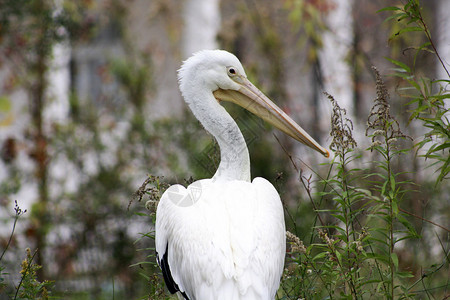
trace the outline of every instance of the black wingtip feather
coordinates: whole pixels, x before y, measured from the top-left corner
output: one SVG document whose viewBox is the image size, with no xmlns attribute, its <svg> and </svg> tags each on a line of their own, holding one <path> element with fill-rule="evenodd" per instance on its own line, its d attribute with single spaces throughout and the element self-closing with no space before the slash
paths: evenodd
<svg viewBox="0 0 450 300">
<path fill-rule="evenodd" d="M 170 293 L 173 294 L 177 292 L 180 292 L 186 300 L 190 300 L 189 299 L 185 292 L 180 291 L 180 290 L 177 284 L 174 280 L 171 273 L 168 261 L 168 244 L 166 244 L 166 249 L 162 259 L 159 258 L 159 254 L 156 252 L 157 261 L 162 271 L 164 280 L 167 287 Z"/>
</svg>

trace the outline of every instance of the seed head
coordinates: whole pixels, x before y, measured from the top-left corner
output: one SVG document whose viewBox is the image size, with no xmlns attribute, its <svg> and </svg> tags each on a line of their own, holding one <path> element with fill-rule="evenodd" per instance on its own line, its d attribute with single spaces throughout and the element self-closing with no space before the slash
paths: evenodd
<svg viewBox="0 0 450 300">
<path fill-rule="evenodd" d="M 372 136 L 372 144 L 371 149 L 382 144 L 379 140 L 374 140 L 378 136 L 383 137 L 386 147 L 395 145 L 397 138 L 411 138 L 403 133 L 400 129 L 399 122 L 390 114 L 389 95 L 385 85 L 378 70 L 374 67 L 372 67 L 376 78 L 376 89 L 377 97 L 374 101 L 374 104 L 369 115 L 367 123 L 366 136 Z M 371 134 L 368 131 L 374 130 Z"/>
<path fill-rule="evenodd" d="M 288 231 L 286 231 L 286 237 L 291 246 L 291 251 L 295 253 L 307 254 L 306 253 L 306 249 L 302 241 L 297 236 L 292 233 Z"/>
<path fill-rule="evenodd" d="M 333 109 L 331 120 L 331 124 L 332 128 L 330 134 L 332 137 L 332 141 L 330 145 L 330 149 L 334 151 L 337 155 L 341 155 L 346 151 L 354 148 L 358 146 L 352 135 L 353 128 L 353 124 L 351 120 L 346 117 L 346 110 L 340 107 L 335 99 L 330 94 L 326 93 L 325 94 L 331 102 Z"/>
</svg>

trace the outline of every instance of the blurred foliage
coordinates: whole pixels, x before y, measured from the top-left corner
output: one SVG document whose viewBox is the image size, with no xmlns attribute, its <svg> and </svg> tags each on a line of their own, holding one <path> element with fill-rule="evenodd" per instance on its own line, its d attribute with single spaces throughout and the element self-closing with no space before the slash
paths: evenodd
<svg viewBox="0 0 450 300">
<path fill-rule="evenodd" d="M 51 187 L 45 209 L 40 204 L 35 205 L 29 218 L 38 220 L 44 234 L 53 238 L 43 245 L 47 259 L 42 265 L 48 278 L 57 280 L 52 287 L 52 297 L 68 299 L 110 299 L 115 298 L 170 299 L 155 262 L 151 224 L 157 199 L 169 184 L 177 182 L 186 185 L 197 179 L 213 176 L 221 155 L 217 145 L 187 110 L 176 119 L 160 118 L 155 121 L 148 116 L 157 93 L 158 64 L 169 54 L 156 42 L 146 48 L 138 47 L 141 35 L 147 34 L 147 29 L 140 28 L 137 36 L 129 30 L 131 2 L 116 0 L 92 1 L 4 0 L 0 10 L 0 66 L 8 70 L 0 88 L 0 129 L 15 123 L 12 93 L 23 89 L 30 108 L 36 104 L 34 95 L 43 95 L 37 116 L 53 101 L 45 95 L 53 47 L 59 43 L 69 44 L 75 54 L 82 47 L 98 46 L 110 34 L 120 41 L 121 54 L 114 57 L 101 57 L 104 61 L 89 78 L 100 78 L 95 84 L 112 87 L 113 93 L 90 94 L 85 100 L 75 84 L 71 88 L 69 117 L 63 122 L 42 121 L 47 156 L 44 167 L 57 169 L 70 176 L 47 177 L 43 184 Z M 293 153 L 293 144 L 281 137 L 282 148 L 273 137 L 268 125 L 236 106 L 226 106 L 244 133 L 250 152 L 253 177 L 265 177 L 277 187 L 285 204 L 288 241 L 291 246 L 279 295 L 279 299 L 352 298 L 377 298 L 381 293 L 385 298 L 444 297 L 448 286 L 448 236 L 437 231 L 435 235 L 440 242 L 436 257 L 429 244 L 437 227 L 427 220 L 446 215 L 448 203 L 435 200 L 448 198 L 449 144 L 449 125 L 445 103 L 448 99 L 448 79 L 432 80 L 424 76 L 424 52 L 440 60 L 418 0 L 411 0 L 382 10 L 394 13 L 387 21 L 395 75 L 402 80 L 388 115 L 373 109 L 371 117 L 386 117 L 369 131 L 371 151 L 358 149 L 352 141 L 352 127 L 334 100 L 335 114 L 333 148 L 337 154 L 331 164 L 319 167 L 318 176 L 309 177 L 298 169 L 299 181 L 284 152 Z M 324 19 L 336 5 L 330 0 L 294 0 L 257 2 L 248 0 L 224 3 L 236 9 L 223 18 L 224 29 L 219 36 L 222 46 L 244 58 L 249 78 L 281 104 L 290 97 L 285 84 L 287 63 L 283 60 L 292 51 L 308 58 L 306 63 L 319 65 L 319 51 L 323 46 L 322 34 L 329 30 Z M 1 157 L 8 175 L 0 184 L 0 202 L 6 207 L 20 190 L 36 180 L 34 170 L 24 170 L 18 160 L 35 157 L 36 128 L 30 127 L 18 135 L 1 142 Z M 417 146 L 426 149 L 424 156 L 439 168 L 438 181 L 432 175 L 416 182 L 407 181 L 413 176 L 405 172 L 419 160 L 403 150 L 401 137 L 388 136 L 387 132 L 398 124 L 391 117 L 405 114 L 398 104 L 406 98 L 410 100 L 410 123 L 422 122 L 421 127 L 428 130 Z M 1 255 L 0 262 L 0 294 L 31 291 L 34 297 L 43 297 L 46 281 L 36 278 L 39 269 L 28 255 L 24 283 L 16 290 L 11 283 L 11 265 L 21 266 L 19 260 L 6 262 L 10 257 Z M 179 4 L 174 1 L 153 1 L 146 12 L 153 28 L 161 25 L 172 47 L 177 45 L 182 27 Z M 138 204 L 128 201 L 147 173 L 171 175 L 164 178 L 151 176 L 139 191 L 151 200 Z M 21 241 L 14 229 L 4 251 L 14 253 Z M 352 55 L 369 61 L 366 38 Z M 37 229 L 24 220 L 23 239 L 33 240 Z M 409 62 L 403 57 L 404 49 L 415 52 Z M 72 56 L 72 80 L 77 76 L 76 61 Z M 141 238 L 134 243 L 136 226 L 140 226 Z M 376 45 L 371 47 L 379 57 L 384 49 Z M 286 36 L 291 36 L 297 45 L 286 45 Z M 366 158 L 372 155 L 375 161 L 364 168 Z M 376 82 L 383 95 L 384 83 Z M 386 105 L 380 102 L 378 106 L 386 111 Z M 386 85 L 395 86 L 389 78 Z M 24 114 L 32 115 L 31 109 Z"/>
<path fill-rule="evenodd" d="M 36 254 L 36 250 L 32 255 L 31 251 L 28 247 L 26 250 L 26 259 L 22 263 L 22 269 L 20 272 L 22 277 L 15 294 L 14 299 L 47 300 L 51 298 L 51 293 L 49 289 L 52 283 L 48 281 L 39 282 L 37 279 L 37 271 L 42 267 L 33 263 L 33 261 Z"/>
<path fill-rule="evenodd" d="M 429 159 L 435 160 L 435 164 L 438 165 L 439 176 L 436 183 L 442 182 L 447 176 L 450 171 L 450 121 L 448 117 L 450 109 L 446 103 L 450 97 L 450 74 L 445 62 L 444 62 L 436 48 L 435 42 L 431 37 L 430 31 L 423 17 L 419 0 L 409 0 L 402 6 L 387 7 L 379 11 L 389 11 L 393 14 L 385 20 L 394 20 L 401 27 L 391 36 L 391 40 L 412 32 L 420 32 L 427 40 L 419 45 L 410 47 L 416 52 L 410 65 L 399 60 L 393 59 L 387 59 L 395 65 L 394 74 L 403 80 L 403 86 L 398 89 L 401 96 L 409 99 L 408 106 L 411 107 L 409 120 L 421 120 L 423 127 L 428 129 L 421 140 L 417 145 L 419 150 L 423 148 L 426 152 L 422 156 Z M 422 75 L 417 68 L 417 59 L 423 52 L 432 54 L 438 61 L 440 66 L 448 77 L 440 79 L 431 79 Z"/>
<path fill-rule="evenodd" d="M 309 242 L 304 242 L 295 234 L 288 232 L 287 239 L 289 246 L 285 270 L 279 293 L 279 299 L 377 299 L 382 295 L 383 299 L 410 299 L 418 297 L 440 298 L 445 297 L 448 286 L 448 279 L 444 279 L 450 267 L 447 257 L 449 247 L 438 237 L 441 247 L 441 258 L 435 260 L 415 262 L 422 265 L 427 271 L 417 274 L 412 265 L 405 263 L 401 244 L 418 246 L 422 237 L 414 226 L 411 217 L 418 217 L 403 209 L 406 194 L 414 194 L 413 190 L 408 190 L 408 182 L 401 181 L 402 170 L 394 170 L 395 162 L 412 149 L 399 149 L 399 140 L 408 138 L 400 129 L 398 122 L 390 112 L 389 95 L 378 71 L 374 69 L 376 79 L 377 95 L 368 119 L 367 136 L 371 139 L 372 145 L 364 151 L 377 151 L 382 159 L 372 162 L 376 167 L 374 172 L 357 168 L 357 161 L 362 159 L 362 155 L 358 154 L 353 136 L 353 124 L 344 111 L 332 96 L 328 95 L 333 107 L 331 135 L 333 139 L 330 147 L 334 150 L 336 155 L 330 164 L 330 176 L 322 179 L 323 191 L 315 193 L 310 177 L 305 177 L 300 171 L 300 182 L 304 185 L 315 215 L 315 220 L 298 220 L 311 224 Z M 421 219 L 445 231 L 441 235 L 443 239 L 448 235 L 449 229 L 428 220 Z M 287 227 L 298 231 L 298 225 L 295 221 Z M 327 205 L 327 200 L 331 201 L 332 205 Z"/>
<path fill-rule="evenodd" d="M 329 95 L 333 105 L 331 149 L 335 151 L 336 156 L 331 165 L 336 170 L 323 180 L 325 190 L 314 197 L 311 179 L 300 174 L 300 179 L 310 196 L 311 206 L 316 213 L 309 245 L 303 246 L 303 241 L 296 236 L 287 237 L 291 246 L 280 292 L 280 299 L 324 299 L 378 299 L 382 294 L 384 299 L 447 298 L 449 264 L 448 257 L 448 228 L 411 213 L 409 203 L 418 201 L 419 196 L 413 183 L 405 179 L 405 170 L 396 168 L 405 155 L 415 150 L 411 147 L 401 148 L 401 140 L 411 139 L 400 130 L 400 124 L 391 113 L 388 92 L 379 72 L 374 68 L 376 83 L 377 98 L 369 114 L 366 133 L 371 140 L 371 146 L 365 151 L 374 151 L 379 154 L 373 163 L 374 169 L 360 170 L 358 161 L 364 156 L 354 152 L 356 145 L 352 136 L 353 125 L 334 99 Z M 430 180 L 436 184 L 447 180 L 448 138 L 448 111 L 444 103 L 448 96 L 448 80 L 430 80 L 418 75 L 420 68 L 417 63 L 420 52 L 427 51 L 433 54 L 448 75 L 447 70 L 431 40 L 431 35 L 422 15 L 419 1 L 411 0 L 398 7 L 388 7 L 380 11 L 393 11 L 394 15 L 387 20 L 396 21 L 394 33 L 389 39 L 396 39 L 400 34 L 407 44 L 418 39 L 405 37 L 410 32 L 424 32 L 428 41 L 417 47 L 412 47 L 416 52 L 412 60 L 412 67 L 398 60 L 387 59 L 396 65 L 395 75 L 403 79 L 408 86 L 397 89 L 400 97 L 413 99 L 408 105 L 418 105 L 411 110 L 410 125 L 418 120 L 423 122 L 423 128 L 432 128 L 418 145 L 420 149 L 428 143 L 433 143 L 424 157 L 437 159 L 442 164 L 439 168 L 440 175 Z M 417 229 L 415 217 L 434 226 L 440 254 L 436 257 L 421 260 L 417 255 L 430 247 L 423 244 L 429 233 L 423 230 L 423 223 Z M 448 185 L 444 185 L 439 195 L 448 197 Z M 298 229 L 296 221 L 287 228 Z M 330 196 L 334 205 L 326 205 Z M 404 243 L 410 247 L 413 251 L 405 249 Z M 442 205 L 448 209 L 448 202 Z M 430 155 L 436 151 L 439 155 Z"/>
<path fill-rule="evenodd" d="M 29 112 L 36 120 L 29 132 L 25 132 L 23 141 L 11 136 L 3 146 L 2 159 L 7 165 L 8 179 L 1 183 L 2 196 L 15 194 L 23 184 L 29 184 L 31 174 L 18 168 L 16 157 L 18 151 L 23 151 L 24 145 L 33 153 L 32 141 L 45 141 L 45 148 L 41 148 L 46 158 L 42 160 L 42 173 L 37 173 L 38 186 L 43 192 L 39 201 L 33 205 L 26 234 L 30 242 L 35 238 L 43 241 L 35 254 L 37 258 L 42 255 L 43 268 L 29 268 L 34 272 L 25 278 L 37 277 L 41 282 L 43 273 L 46 278 L 58 277 L 57 289 L 53 294 L 67 296 L 63 286 L 74 280 L 84 281 L 83 277 L 92 278 L 97 284 L 93 286 L 91 293 L 99 297 L 112 294 L 104 289 L 105 282 L 111 282 L 111 278 L 120 275 L 118 295 L 138 295 L 139 275 L 128 267 L 138 254 L 126 228 L 133 216 L 132 212 L 126 213 L 126 200 L 134 189 L 129 163 L 137 157 L 144 157 L 144 165 L 152 165 L 151 158 L 145 148 L 134 146 L 138 143 L 149 143 L 152 138 L 140 106 L 130 113 L 126 108 L 129 101 L 123 101 L 116 110 L 115 119 L 108 117 L 104 108 L 95 105 L 87 99 L 79 99 L 75 93 L 71 97 L 73 111 L 71 113 L 72 118 L 63 123 L 53 123 L 43 120 L 43 111 L 51 102 L 46 93 L 48 87 L 46 79 L 53 46 L 61 42 L 69 42 L 73 45 L 94 41 L 107 24 L 98 23 L 98 5 L 91 1 L 79 2 L 65 1 L 56 3 L 52 1 L 8 1 L 2 4 L 0 26 L 2 62 L 6 68 L 13 63 L 15 68 L 9 68 L 12 85 L 2 91 L 11 92 L 22 88 L 29 92 L 29 101 L 32 108 Z M 121 66 L 113 63 L 107 74 L 111 77 L 116 77 L 125 95 L 129 94 L 130 104 L 142 106 L 144 95 L 149 87 L 151 66 L 138 66 L 143 71 L 139 76 L 131 75 L 136 67 L 131 61 Z M 98 250 L 112 260 L 108 265 L 89 267 L 85 274 L 74 274 L 85 259 L 92 260 Z M 50 178 L 48 169 L 52 167 L 73 173 L 69 178 Z M 69 239 L 61 237 L 59 232 L 64 225 L 73 227 Z M 126 132 L 120 132 L 123 121 L 131 114 L 132 125 L 125 128 Z M 2 97 L 2 114 L 11 105 L 6 97 Z M 66 190 L 67 183 L 73 179 L 78 186 L 76 190 Z M 50 193 L 46 192 L 49 185 L 59 185 L 63 188 Z M 49 244 L 48 237 L 57 235 L 57 241 Z M 121 221 L 112 226 L 107 224 L 116 218 Z M 14 287 L 9 285 L 5 289 L 9 294 Z M 74 295 L 84 287 L 80 286 L 73 290 Z M 34 284 L 30 281 L 30 286 L 24 285 L 25 291 Z M 38 299 L 37 291 L 30 299 Z M 128 145 L 124 147 L 114 147 L 114 145 Z M 43 253 L 54 255 L 53 259 Z M 36 290 L 41 288 L 36 282 Z M 2 281 L 4 272 L 2 267 Z"/>
<path fill-rule="evenodd" d="M 289 21 L 291 22 L 294 31 L 299 31 L 302 33 L 298 41 L 298 47 L 300 48 L 307 47 L 308 58 L 310 62 L 315 62 L 318 58 L 318 52 L 323 45 L 322 36 L 323 32 L 328 30 L 325 17 L 329 11 L 334 9 L 336 4 L 329 0 L 318 0 L 314 1 L 300 0 L 286 0 L 284 3 L 285 7 L 289 12 Z"/>
</svg>

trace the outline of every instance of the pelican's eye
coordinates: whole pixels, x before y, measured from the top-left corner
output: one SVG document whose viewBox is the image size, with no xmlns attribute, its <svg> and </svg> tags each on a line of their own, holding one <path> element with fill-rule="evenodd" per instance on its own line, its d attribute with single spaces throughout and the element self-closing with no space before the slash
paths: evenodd
<svg viewBox="0 0 450 300">
<path fill-rule="evenodd" d="M 228 67 L 227 70 L 229 76 L 233 76 L 237 74 L 237 73 L 236 69 L 232 67 Z"/>
</svg>

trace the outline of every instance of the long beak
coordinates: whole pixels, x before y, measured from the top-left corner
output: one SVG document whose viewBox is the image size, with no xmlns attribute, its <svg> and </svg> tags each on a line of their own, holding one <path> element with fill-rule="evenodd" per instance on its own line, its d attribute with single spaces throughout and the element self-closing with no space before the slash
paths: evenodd
<svg viewBox="0 0 450 300">
<path fill-rule="evenodd" d="M 229 90 L 219 89 L 214 92 L 215 99 L 232 102 L 239 105 L 260 117 L 288 135 L 317 151 L 321 153 L 326 157 L 330 156 L 329 151 L 321 146 L 293 120 L 267 97 L 246 78 L 242 76 L 237 76 L 233 79 L 242 87 L 238 90 Z"/>
</svg>

